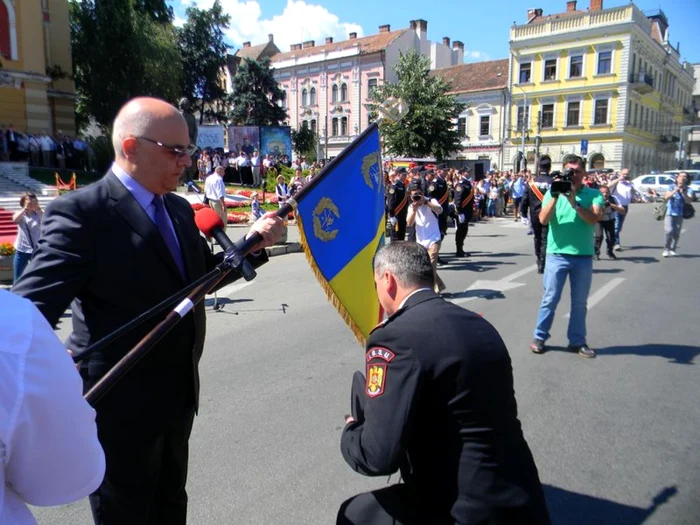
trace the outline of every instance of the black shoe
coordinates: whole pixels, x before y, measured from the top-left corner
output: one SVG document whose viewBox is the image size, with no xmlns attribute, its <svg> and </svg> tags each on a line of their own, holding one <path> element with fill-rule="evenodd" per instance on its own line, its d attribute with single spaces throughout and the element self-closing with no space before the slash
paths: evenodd
<svg viewBox="0 0 700 525">
<path fill-rule="evenodd" d="M 601 260 L 600 259 L 600 255 L 596 253 L 594 256 L 594 260 L 597 261 Z"/>
<path fill-rule="evenodd" d="M 608 253 L 608 257 L 611 259 L 616 260 L 617 258 L 615 254 L 612 251 Z"/>
<path fill-rule="evenodd" d="M 544 340 L 539 339 L 535 338 L 537 339 L 534 339 L 530 346 L 530 350 L 534 353 L 536 354 L 540 354 L 544 353 L 545 349 L 545 344 Z"/>
<path fill-rule="evenodd" d="M 577 352 L 579 356 L 587 358 L 595 358 L 596 354 L 594 350 L 590 349 L 586 344 L 579 346 L 569 346 L 568 348 L 573 351 Z"/>
<path fill-rule="evenodd" d="M 456 252 L 455 256 L 458 257 L 466 257 L 465 252 L 464 252 L 460 250 Z"/>
<path fill-rule="evenodd" d="M 440 265 L 444 265 L 446 264 L 445 261 L 438 257 L 437 264 Z"/>
</svg>

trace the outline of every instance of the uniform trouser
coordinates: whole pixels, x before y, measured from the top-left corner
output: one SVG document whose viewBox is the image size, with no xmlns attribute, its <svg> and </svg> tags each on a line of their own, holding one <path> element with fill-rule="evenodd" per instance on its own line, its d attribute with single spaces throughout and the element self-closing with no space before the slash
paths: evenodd
<svg viewBox="0 0 700 525">
<path fill-rule="evenodd" d="M 150 434 L 133 433 L 128 435 L 114 436 L 99 432 L 99 439 L 107 459 L 107 467 L 105 477 L 101 485 L 89 498 L 95 525 L 185 525 L 187 512 L 187 494 L 185 489 L 188 463 L 188 443 L 195 412 L 191 412 L 165 432 Z"/>
<path fill-rule="evenodd" d="M 458 253 L 463 251 L 463 246 L 468 233 L 469 223 L 469 217 L 465 217 L 464 222 L 458 223 L 455 236 L 456 247 Z"/>
<path fill-rule="evenodd" d="M 404 484 L 396 484 L 388 487 L 354 496 L 342 504 L 337 515 L 336 525 L 357 525 L 361 524 L 382 525 L 416 525 L 420 523 L 415 507 L 416 497 L 408 486 Z"/>
<path fill-rule="evenodd" d="M 532 226 L 534 234 L 534 247 L 539 269 L 544 268 L 546 259 L 546 250 L 548 230 L 548 226 L 542 224 L 537 220 L 532 220 Z"/>
<path fill-rule="evenodd" d="M 442 238 L 446 235 L 447 229 L 447 223 L 449 211 L 443 208 L 443 212 L 438 216 L 438 223 Z"/>
<path fill-rule="evenodd" d="M 396 216 L 397 221 L 396 225 L 391 228 L 391 235 L 390 237 L 392 241 L 404 241 L 406 237 L 407 223 L 406 224 L 407 214 L 403 213 Z"/>
<path fill-rule="evenodd" d="M 615 228 L 614 219 L 597 222 L 595 228 L 595 251 L 596 255 L 600 255 L 600 249 L 603 239 L 604 234 L 605 238 L 608 254 L 612 253 L 615 239 Z"/>
</svg>

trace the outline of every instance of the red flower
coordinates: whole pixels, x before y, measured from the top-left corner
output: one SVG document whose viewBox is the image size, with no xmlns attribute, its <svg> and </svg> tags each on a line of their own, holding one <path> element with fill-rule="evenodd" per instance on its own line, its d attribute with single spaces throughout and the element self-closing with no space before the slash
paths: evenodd
<svg viewBox="0 0 700 525">
<path fill-rule="evenodd" d="M 227 215 L 227 220 L 228 224 L 233 224 L 248 223 L 249 217 L 247 213 L 241 212 L 232 212 Z"/>
</svg>

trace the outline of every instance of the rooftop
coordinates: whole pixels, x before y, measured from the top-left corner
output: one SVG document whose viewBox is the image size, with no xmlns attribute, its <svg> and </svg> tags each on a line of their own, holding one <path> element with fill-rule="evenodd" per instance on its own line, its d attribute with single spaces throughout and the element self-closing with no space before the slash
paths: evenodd
<svg viewBox="0 0 700 525">
<path fill-rule="evenodd" d="M 438 75 L 446 80 L 450 85 L 450 89 L 449 93 L 453 94 L 492 90 L 506 88 L 508 81 L 508 59 L 497 60 L 459 65 L 432 71 L 431 74 Z"/>
</svg>

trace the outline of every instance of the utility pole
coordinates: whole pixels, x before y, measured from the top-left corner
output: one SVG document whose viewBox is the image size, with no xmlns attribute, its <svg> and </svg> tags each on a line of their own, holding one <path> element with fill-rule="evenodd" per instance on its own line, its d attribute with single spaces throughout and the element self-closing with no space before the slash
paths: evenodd
<svg viewBox="0 0 700 525">
<path fill-rule="evenodd" d="M 521 171 L 525 171 L 526 167 L 525 141 L 526 135 L 528 115 L 527 114 L 527 93 L 523 92 L 523 106 L 522 129 L 521 131 L 522 135 L 522 142 L 521 146 L 522 150 Z"/>
<path fill-rule="evenodd" d="M 542 112 L 538 110 L 537 123 L 537 130 L 535 138 L 536 154 L 535 159 L 539 159 L 540 155 L 541 135 L 540 135 L 542 123 Z"/>
</svg>

